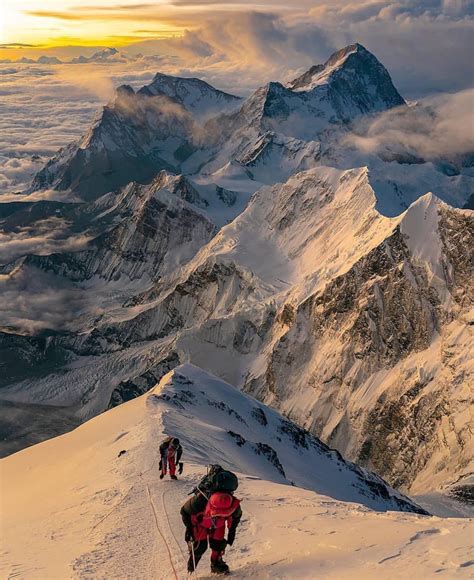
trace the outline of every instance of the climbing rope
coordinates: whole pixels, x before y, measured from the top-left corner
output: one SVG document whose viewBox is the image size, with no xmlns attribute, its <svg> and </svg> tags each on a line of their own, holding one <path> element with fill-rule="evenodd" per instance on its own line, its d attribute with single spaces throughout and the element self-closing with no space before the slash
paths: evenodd
<svg viewBox="0 0 474 580">
<path fill-rule="evenodd" d="M 170 563 L 176 580 L 179 580 L 179 578 L 173 562 L 171 550 L 165 536 L 162 531 L 160 527 L 158 522 L 158 518 L 154 502 L 153 501 L 148 484 L 146 484 L 147 491 L 149 499 L 153 512 L 156 526 L 157 530 L 163 541 L 165 545 L 167 550 Z M 168 522 L 169 525 L 169 519 Z"/>
<path fill-rule="evenodd" d="M 91 533 L 99 526 L 113 513 L 122 505 L 129 496 L 137 484 L 139 479 L 143 480 L 143 476 L 147 473 L 153 470 L 156 463 L 159 451 L 154 457 L 150 467 L 142 472 L 140 472 L 125 479 L 137 478 L 128 489 L 115 506 L 108 512 L 91 528 L 89 533 Z M 145 482 L 149 501 L 152 508 L 156 527 L 159 534 L 165 545 L 175 580 L 180 580 L 173 561 L 172 552 L 164 534 L 161 529 L 158 522 L 158 517 L 155 505 L 153 501 L 148 483 Z M 186 563 L 186 558 L 176 537 L 173 531 L 166 508 L 165 501 L 165 497 L 166 491 L 161 496 L 162 506 L 168 527 L 185 563 Z"/>
<path fill-rule="evenodd" d="M 177 539 L 170 522 L 166 507 L 165 498 L 166 493 L 170 490 L 168 488 L 161 496 L 163 512 L 165 516 L 168 526 L 169 529 L 179 550 L 180 551 L 183 558 L 183 560 L 185 564 L 187 563 L 187 559 L 185 555 L 182 550 L 180 542 Z"/>
<path fill-rule="evenodd" d="M 127 477 L 124 481 L 126 481 L 132 478 L 138 479 L 129 487 L 127 491 L 121 498 L 115 506 L 107 513 L 90 529 L 89 534 L 90 534 L 100 525 L 113 513 L 119 508 L 121 504 L 125 501 L 132 491 L 136 484 L 139 477 L 140 478 L 153 469 L 157 459 L 159 452 L 157 452 L 154 457 L 150 467 L 144 471 Z"/>
</svg>

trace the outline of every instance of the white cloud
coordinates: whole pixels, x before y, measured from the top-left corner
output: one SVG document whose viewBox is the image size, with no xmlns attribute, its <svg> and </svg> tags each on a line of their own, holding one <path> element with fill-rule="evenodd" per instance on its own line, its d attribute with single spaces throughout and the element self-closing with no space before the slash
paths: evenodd
<svg viewBox="0 0 474 580">
<path fill-rule="evenodd" d="M 474 125 L 473 121 L 474 101 L 474 88 L 451 95 L 441 95 L 424 101 L 422 105 L 409 108 L 401 108 L 388 111 L 369 121 L 362 122 L 356 132 L 348 138 L 349 142 L 365 152 L 382 153 L 388 151 L 401 153 L 406 152 L 426 160 L 434 160 L 441 159 L 455 161 L 461 156 L 474 152 Z"/>
<path fill-rule="evenodd" d="M 84 250 L 91 238 L 86 235 L 68 236 L 67 224 L 60 219 L 53 218 L 49 218 L 42 221 L 36 221 L 32 227 L 15 229 L 16 230 L 6 233 L 0 233 L 0 264 L 7 264 L 25 255 L 48 255 L 53 253 Z"/>
<path fill-rule="evenodd" d="M 17 65 L 18 71 L 15 75 L 3 75 L 0 93 L 0 194 L 8 194 L 26 189 L 32 177 L 59 148 L 80 137 L 88 128 L 98 108 L 106 102 L 113 92 L 113 87 L 127 82 L 137 87 L 149 82 L 156 71 L 156 65 L 149 63 L 137 70 L 130 64 L 110 65 L 55 65 L 50 67 L 42 65 Z M 0 74 L 8 66 L 0 64 Z"/>
<path fill-rule="evenodd" d="M 28 269 L 20 269 L 14 276 L 0 275 L 0 292 L 2 296 L 0 303 L 0 319 L 2 327 L 21 328 L 23 332 L 35 333 L 44 329 L 55 329 L 66 330 L 72 326 L 83 309 L 87 306 L 88 310 L 97 311 L 93 303 L 93 297 L 79 289 L 70 285 L 67 281 L 37 269 L 33 273 Z"/>
</svg>

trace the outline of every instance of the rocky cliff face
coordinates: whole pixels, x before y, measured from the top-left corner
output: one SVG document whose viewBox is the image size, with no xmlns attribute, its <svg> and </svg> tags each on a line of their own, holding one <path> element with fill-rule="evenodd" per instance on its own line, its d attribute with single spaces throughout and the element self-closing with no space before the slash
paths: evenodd
<svg viewBox="0 0 474 580">
<path fill-rule="evenodd" d="M 418 259 L 407 243 L 402 224 L 381 244 L 356 263 L 347 273 L 337 277 L 324 288 L 299 304 L 287 318 L 288 328 L 274 345 L 263 374 L 247 380 L 247 389 L 274 405 L 347 455 L 381 473 L 395 485 L 418 490 L 448 478 L 456 471 L 465 472 L 472 457 L 472 443 L 468 425 L 458 418 L 466 412 L 465 406 L 472 381 L 472 365 L 468 360 L 470 325 L 469 305 L 472 301 L 472 263 L 463 250 L 465 243 L 472 244 L 473 226 L 472 217 L 439 205 L 438 239 L 441 245 L 440 261 L 442 266 L 444 287 L 433 285 L 430 267 Z M 463 221 L 462 234 L 455 224 Z"/>
<path fill-rule="evenodd" d="M 215 226 L 203 215 L 199 213 L 188 203 L 182 203 L 181 197 L 199 205 L 200 197 L 194 198 L 187 184 L 182 182 L 182 187 L 174 189 L 179 195 L 171 195 L 162 187 L 162 183 L 159 178 L 149 186 L 143 186 L 133 183 L 125 188 L 107 211 L 114 216 L 111 227 L 88 244 L 88 248 L 83 251 L 64 254 L 52 254 L 48 256 L 29 256 L 25 263 L 65 277 L 70 280 L 82 282 L 97 277 L 106 280 L 141 280 L 145 285 L 147 280 L 155 280 L 189 260 L 200 247 L 209 241 L 216 232 Z"/>
<path fill-rule="evenodd" d="M 32 183 L 32 189 L 53 188 L 60 190 L 71 190 L 86 200 L 94 199 L 107 192 L 123 186 L 131 181 L 148 183 L 163 169 L 178 173 L 181 163 L 198 148 L 203 137 L 200 125 L 204 116 L 229 110 L 241 100 L 237 97 L 224 93 L 197 79 L 184 79 L 157 74 L 151 84 L 144 87 L 136 93 L 127 85 L 118 88 L 115 97 L 98 115 L 93 125 L 81 140 L 59 151 L 37 175 Z"/>
</svg>

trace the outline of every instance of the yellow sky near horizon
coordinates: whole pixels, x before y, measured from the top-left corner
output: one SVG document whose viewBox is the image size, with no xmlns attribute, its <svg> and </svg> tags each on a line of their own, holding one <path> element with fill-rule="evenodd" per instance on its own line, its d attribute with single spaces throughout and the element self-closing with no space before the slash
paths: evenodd
<svg viewBox="0 0 474 580">
<path fill-rule="evenodd" d="M 1 0 L 0 5 L 0 55 L 17 58 L 34 49 L 64 46 L 119 46 L 149 38 L 166 38 L 183 35 L 185 28 L 192 28 L 192 19 L 189 14 L 189 7 L 176 8 L 166 0 L 151 2 L 123 1 L 119 3 L 108 0 L 20 0 Z"/>
<path fill-rule="evenodd" d="M 220 17 L 231 18 L 231 13 L 252 11 L 291 12 L 295 7 L 278 0 L 229 0 L 219 3 L 214 0 L 0 0 L 0 58 L 15 60 L 24 56 L 38 56 L 39 52 L 59 54 L 55 49 L 73 47 L 120 47 L 150 39 L 164 39 L 182 36 L 186 30 L 198 29 L 205 21 Z M 306 4 L 312 0 L 295 0 L 299 3 Z M 337 3 L 343 0 L 332 0 Z"/>
</svg>

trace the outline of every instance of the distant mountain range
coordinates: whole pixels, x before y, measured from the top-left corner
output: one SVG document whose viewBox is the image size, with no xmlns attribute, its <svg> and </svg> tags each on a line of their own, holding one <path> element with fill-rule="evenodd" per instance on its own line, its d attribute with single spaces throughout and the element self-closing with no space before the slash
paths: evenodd
<svg viewBox="0 0 474 580">
<path fill-rule="evenodd" d="M 61 64 L 85 64 L 92 63 L 115 62 L 125 62 L 139 60 L 144 57 L 141 55 L 134 56 L 119 52 L 116 48 L 104 48 L 94 53 L 88 57 L 81 55 L 68 60 L 62 60 L 54 56 L 43 55 L 35 59 L 24 57 L 15 60 L 7 59 L 1 59 L 1 63 L 37 64 L 48 64 L 52 65 Z"/>
</svg>

